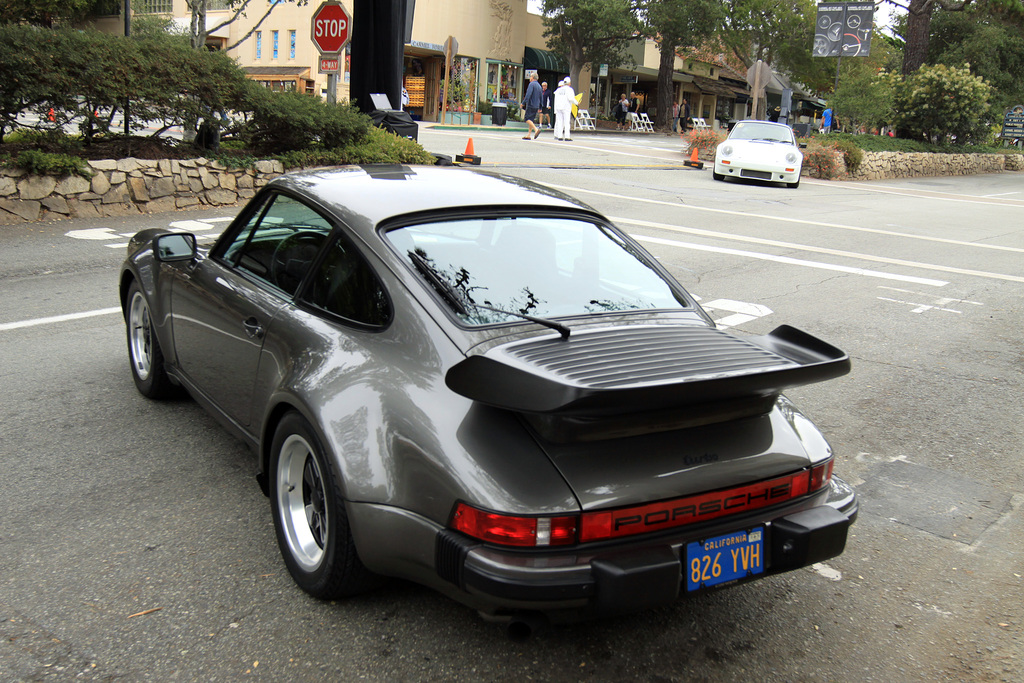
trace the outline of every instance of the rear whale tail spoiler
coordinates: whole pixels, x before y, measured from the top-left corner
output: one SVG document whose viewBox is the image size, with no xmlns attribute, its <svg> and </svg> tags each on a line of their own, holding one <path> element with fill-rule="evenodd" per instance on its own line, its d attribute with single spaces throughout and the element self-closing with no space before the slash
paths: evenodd
<svg viewBox="0 0 1024 683">
<path fill-rule="evenodd" d="M 564 340 L 552 335 L 507 343 L 469 357 L 453 366 L 445 376 L 447 386 L 458 394 L 484 404 L 541 418 L 596 418 L 647 413 L 704 413 L 702 423 L 735 417 L 737 413 L 766 412 L 784 389 L 837 378 L 850 372 L 850 360 L 842 350 L 786 324 L 763 336 L 741 337 L 712 327 L 673 325 L 646 325 L 574 331 L 571 337 Z"/>
</svg>

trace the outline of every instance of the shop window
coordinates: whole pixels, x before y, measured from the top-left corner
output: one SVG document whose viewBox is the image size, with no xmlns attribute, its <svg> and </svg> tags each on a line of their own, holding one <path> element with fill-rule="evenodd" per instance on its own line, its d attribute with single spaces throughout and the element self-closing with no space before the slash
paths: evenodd
<svg viewBox="0 0 1024 683">
<path fill-rule="evenodd" d="M 722 97 L 718 97 L 716 104 L 716 112 L 715 117 L 722 122 L 726 122 L 732 119 L 734 100 Z"/>
<path fill-rule="evenodd" d="M 489 61 L 487 65 L 487 79 L 486 98 L 488 102 L 510 101 L 518 104 L 519 94 L 519 89 L 523 79 L 523 65 Z"/>
</svg>

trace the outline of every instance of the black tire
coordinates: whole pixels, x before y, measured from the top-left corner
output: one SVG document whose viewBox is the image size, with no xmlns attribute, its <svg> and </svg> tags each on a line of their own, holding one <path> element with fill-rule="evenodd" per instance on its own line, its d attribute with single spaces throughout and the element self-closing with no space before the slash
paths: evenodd
<svg viewBox="0 0 1024 683">
<path fill-rule="evenodd" d="M 180 390 L 171 380 L 165 371 L 163 354 L 155 331 L 152 324 L 148 302 L 137 283 L 133 281 L 129 288 L 125 304 L 124 314 L 129 358 L 133 379 L 138 390 L 142 395 L 152 399 L 168 398 L 178 394 Z"/>
<path fill-rule="evenodd" d="M 712 171 L 712 176 L 714 180 L 719 181 L 724 180 L 724 175 L 716 172 Z"/>
<path fill-rule="evenodd" d="M 793 189 L 798 188 L 800 184 L 800 179 L 798 178 L 797 182 L 786 183 L 787 187 Z"/>
<path fill-rule="evenodd" d="M 314 431 L 307 421 L 295 411 L 283 416 L 274 435 L 268 472 L 271 482 L 270 496 L 276 535 L 284 561 L 295 582 L 306 592 L 316 598 L 327 600 L 355 595 L 376 587 L 380 578 L 368 571 L 359 559 L 349 525 L 336 471 Z"/>
</svg>

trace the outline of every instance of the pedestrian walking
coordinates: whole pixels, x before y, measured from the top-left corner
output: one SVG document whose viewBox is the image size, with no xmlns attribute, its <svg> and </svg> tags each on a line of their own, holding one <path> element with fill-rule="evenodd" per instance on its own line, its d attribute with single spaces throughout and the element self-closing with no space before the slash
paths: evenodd
<svg viewBox="0 0 1024 683">
<path fill-rule="evenodd" d="M 524 117 L 528 126 L 528 134 L 522 138 L 525 140 L 536 139 L 542 130 L 536 125 L 538 114 L 542 106 L 542 89 L 537 76 L 536 71 L 530 75 L 530 82 L 523 100 Z"/>
<path fill-rule="evenodd" d="M 546 127 L 550 129 L 554 126 L 553 112 L 554 90 L 548 88 L 547 82 L 541 82 L 542 92 L 542 104 L 540 112 L 540 119 L 539 124 L 544 128 L 546 122 Z"/>
<path fill-rule="evenodd" d="M 680 110 L 680 136 L 683 137 L 689 128 L 691 121 L 691 113 L 690 106 L 687 99 L 684 98 Z"/>
<path fill-rule="evenodd" d="M 678 132 L 679 125 L 680 105 L 678 102 L 673 102 L 672 113 L 671 129 L 673 133 Z"/>
<path fill-rule="evenodd" d="M 614 112 L 617 124 L 617 130 L 623 130 L 626 128 L 626 118 L 627 114 L 630 110 L 629 102 L 625 93 L 622 93 L 617 104 L 615 105 Z"/>
<path fill-rule="evenodd" d="M 570 125 L 572 118 L 572 108 L 576 101 L 576 95 L 572 87 L 570 78 L 566 77 L 560 83 L 554 95 L 555 124 L 554 135 L 556 140 L 571 141 Z"/>
</svg>

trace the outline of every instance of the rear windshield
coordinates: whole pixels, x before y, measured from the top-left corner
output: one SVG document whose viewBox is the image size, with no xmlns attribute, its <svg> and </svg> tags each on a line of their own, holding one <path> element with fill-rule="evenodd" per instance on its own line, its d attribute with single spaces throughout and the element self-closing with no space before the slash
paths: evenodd
<svg viewBox="0 0 1024 683">
<path fill-rule="evenodd" d="M 467 219 L 412 225 L 388 231 L 387 238 L 397 251 L 450 303 L 462 321 L 470 326 L 515 321 L 518 317 L 489 309 L 547 318 L 595 313 L 688 308 L 685 296 L 661 276 L 642 253 L 610 229 L 588 221 L 565 218 L 511 217 L 507 218 Z"/>
</svg>

